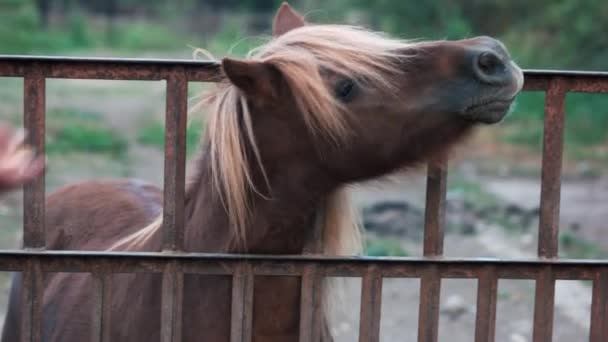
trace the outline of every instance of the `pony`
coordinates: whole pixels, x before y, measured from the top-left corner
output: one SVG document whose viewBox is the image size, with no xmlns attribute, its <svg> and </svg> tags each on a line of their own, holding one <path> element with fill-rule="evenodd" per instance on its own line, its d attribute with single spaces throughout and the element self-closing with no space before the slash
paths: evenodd
<svg viewBox="0 0 608 342">
<path fill-rule="evenodd" d="M 523 75 L 501 42 L 486 36 L 457 41 L 427 41 L 413 43 L 355 26 L 310 24 L 288 4 L 282 4 L 273 21 L 273 38 L 241 59 L 226 57 L 221 60 L 222 79 L 205 100 L 211 110 L 207 128 L 187 183 L 185 206 L 185 251 L 206 252 L 303 255 L 308 238 L 312 233 L 317 212 L 323 211 L 321 249 L 324 255 L 352 255 L 360 248 L 359 233 L 350 214 L 345 189 L 352 184 L 387 175 L 441 157 L 479 125 L 501 122 L 523 84 Z M 50 195 L 47 202 L 47 249 L 55 250 L 161 251 L 162 192 L 151 184 L 128 180 L 97 180 L 67 186 Z M 156 274 L 125 274 L 112 277 L 111 341 L 158 341 L 160 336 L 161 278 Z M 42 332 L 44 341 L 78 342 L 87 340 L 91 330 L 92 288 L 91 275 L 59 273 L 48 276 L 43 298 Z M 184 341 L 230 341 L 231 277 L 184 275 L 182 337 Z M 300 278 L 294 277 L 255 276 L 252 326 L 253 342 L 289 342 L 298 340 L 300 303 Z M 14 279 L 2 342 L 19 341 L 21 278 Z M 323 313 L 324 327 L 319 342 L 332 342 L 327 313 Z"/>
</svg>

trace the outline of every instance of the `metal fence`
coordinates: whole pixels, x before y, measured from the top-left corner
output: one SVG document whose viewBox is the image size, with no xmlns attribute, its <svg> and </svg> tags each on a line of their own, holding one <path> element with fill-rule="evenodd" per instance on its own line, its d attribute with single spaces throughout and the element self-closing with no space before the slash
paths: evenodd
<svg viewBox="0 0 608 342">
<path fill-rule="evenodd" d="M 261 256 L 183 253 L 186 121 L 188 82 L 213 82 L 218 80 L 220 69 L 218 64 L 209 62 L 154 60 L 58 58 L 21 56 L 0 56 L 0 77 L 22 77 L 24 81 L 24 124 L 29 132 L 29 143 L 44 153 L 45 129 L 45 79 L 50 78 L 128 80 L 165 80 L 167 84 L 164 183 L 164 252 L 150 253 L 45 251 L 44 202 L 45 192 L 44 177 L 25 187 L 24 198 L 23 251 L 0 251 L 0 271 L 17 271 L 23 273 L 22 310 L 22 341 L 40 341 L 43 276 L 45 272 L 89 272 L 94 276 L 95 296 L 94 320 L 91 341 L 108 341 L 112 273 L 152 272 L 163 273 L 161 335 L 162 342 L 181 341 L 181 306 L 184 273 L 229 274 L 233 278 L 232 299 L 231 342 L 243 342 L 251 340 L 254 275 L 282 275 L 301 276 L 300 342 L 317 342 L 321 328 L 319 288 L 323 277 L 362 277 L 359 342 L 379 341 L 382 285 L 383 277 L 421 278 L 418 335 L 418 342 L 435 342 L 438 338 L 439 305 L 441 278 L 468 278 L 478 280 L 475 342 L 494 341 L 496 316 L 497 283 L 499 279 L 530 279 L 536 281 L 533 333 L 533 342 L 551 341 L 552 337 L 556 279 L 593 281 L 590 342 L 608 342 L 608 261 L 592 260 L 566 260 L 558 258 L 558 236 L 565 100 L 567 92 L 608 93 L 608 73 L 545 71 L 526 71 L 524 90 L 529 91 L 546 91 L 538 254 L 538 258 L 530 260 L 456 259 L 443 257 L 447 164 L 429 167 L 428 173 L 423 258 L 325 258 L 313 256 Z"/>
</svg>

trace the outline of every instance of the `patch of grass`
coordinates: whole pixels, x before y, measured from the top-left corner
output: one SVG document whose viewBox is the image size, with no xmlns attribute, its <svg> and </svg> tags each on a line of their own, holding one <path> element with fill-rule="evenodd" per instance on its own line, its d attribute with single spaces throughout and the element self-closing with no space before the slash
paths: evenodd
<svg viewBox="0 0 608 342">
<path fill-rule="evenodd" d="M 165 129 L 164 125 L 158 122 L 151 122 L 144 125 L 138 135 L 138 142 L 143 145 L 152 146 L 163 150 L 165 142 Z M 196 148 L 199 142 L 203 126 L 202 122 L 192 122 L 188 127 L 186 137 L 187 149 L 187 153 L 192 153 Z"/>
<path fill-rule="evenodd" d="M 608 253 L 595 244 L 585 240 L 578 236 L 572 232 L 566 231 L 561 233 L 559 237 L 560 247 L 560 253 L 563 257 L 578 259 L 604 259 L 608 258 Z"/>
<path fill-rule="evenodd" d="M 371 239 L 366 242 L 365 254 L 368 256 L 383 256 L 402 257 L 406 257 L 410 254 L 401 246 L 397 240 L 387 239 Z"/>
<path fill-rule="evenodd" d="M 608 142 L 608 96 L 601 94 L 568 94 L 566 99 L 565 126 L 564 138 L 566 155 L 574 160 L 585 159 L 601 159 L 601 155 L 593 153 L 580 153 L 584 150 L 595 151 L 594 147 L 603 145 Z M 537 92 L 526 92 L 518 96 L 513 113 L 505 119 L 503 133 L 500 138 L 503 142 L 527 147 L 534 151 L 540 151 L 542 147 L 544 110 L 544 94 Z"/>
<path fill-rule="evenodd" d="M 108 47 L 120 50 L 135 51 L 139 52 L 144 51 L 157 51 L 183 49 L 188 49 L 187 44 L 193 44 L 197 40 L 179 34 L 168 25 L 157 24 L 145 21 L 134 21 L 127 23 L 122 23 L 109 32 L 107 41 Z"/>
<path fill-rule="evenodd" d="M 463 199 L 464 201 L 469 202 L 476 206 L 482 206 L 486 207 L 498 204 L 500 201 L 495 195 L 486 191 L 480 183 L 466 179 L 464 177 L 456 175 L 457 176 L 450 177 L 448 183 L 448 194 L 451 196 L 457 196 Z"/>
<path fill-rule="evenodd" d="M 81 153 L 98 153 L 109 154 L 116 157 L 123 157 L 127 150 L 128 146 L 127 141 L 114 130 L 103 122 L 99 113 L 81 111 L 73 109 L 57 109 L 50 111 L 48 115 L 46 151 L 50 154 L 59 154 L 80 152 Z"/>
</svg>

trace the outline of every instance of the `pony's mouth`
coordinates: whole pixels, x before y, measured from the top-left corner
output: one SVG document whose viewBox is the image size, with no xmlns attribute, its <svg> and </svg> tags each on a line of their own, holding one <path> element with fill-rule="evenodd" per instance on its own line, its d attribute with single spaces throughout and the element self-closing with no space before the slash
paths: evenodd
<svg viewBox="0 0 608 342">
<path fill-rule="evenodd" d="M 479 123 L 490 124 L 499 123 L 508 113 L 515 97 L 508 99 L 493 99 L 475 103 L 466 108 L 462 113 L 462 117 L 467 120 Z"/>
</svg>

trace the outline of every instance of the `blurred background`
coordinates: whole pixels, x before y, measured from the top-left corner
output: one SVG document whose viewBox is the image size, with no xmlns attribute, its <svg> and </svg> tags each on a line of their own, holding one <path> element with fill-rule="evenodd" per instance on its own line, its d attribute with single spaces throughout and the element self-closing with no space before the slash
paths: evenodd
<svg viewBox="0 0 608 342">
<path fill-rule="evenodd" d="M 227 55 L 240 56 L 269 39 L 272 18 L 281 1 L 251 0 L 0 0 L 0 54 L 32 54 L 77 56 L 191 59 L 195 47 L 205 48 L 217 58 Z M 470 0 L 466 1 L 362 0 L 296 0 L 289 2 L 311 22 L 357 24 L 404 38 L 457 39 L 482 34 L 498 37 L 506 44 L 515 60 L 522 68 L 593 70 L 608 71 L 608 2 L 601 0 Z M 502 124 L 482 129 L 455 152 L 450 165 L 445 253 L 451 257 L 524 258 L 536 254 L 539 197 L 540 153 L 542 146 L 544 93 L 528 92 L 519 96 L 513 111 Z M 47 150 L 51 164 L 47 176 L 48 191 L 75 181 L 102 177 L 137 177 L 162 186 L 165 82 L 66 80 L 47 80 Z M 569 258 L 606 258 L 608 254 L 608 154 L 608 95 L 569 94 L 567 98 L 565 149 L 561 212 L 560 255 Z M 415 256 L 421 254 L 425 180 L 423 169 L 384 183 L 360 186 L 352 191 L 367 233 L 366 255 Z M 416 341 L 419 282 L 415 280 L 384 280 L 381 341 Z M 520 342 L 531 341 L 534 282 L 502 279 L 499 283 L 497 341 Z M 440 340 L 456 342 L 474 340 L 476 280 L 444 280 L 442 284 Z M 591 288 L 586 282 L 557 281 L 554 341 L 584 341 L 588 337 Z M 0 248 L 18 248 L 22 216 L 22 197 L 17 193 L 0 199 Z M 333 329 L 338 341 L 356 341 L 360 280 L 347 282 L 344 309 L 337 311 Z M 23 98 L 22 79 L 0 78 L 0 119 L 22 126 Z M 188 151 L 192 156 L 204 126 L 203 109 L 192 113 L 188 134 Z M 189 89 L 192 106 L 207 85 L 191 83 Z M 1 275 L 0 290 L 7 293 L 7 275 Z M 0 315 L 4 310 L 6 295 L 0 297 Z"/>
</svg>

